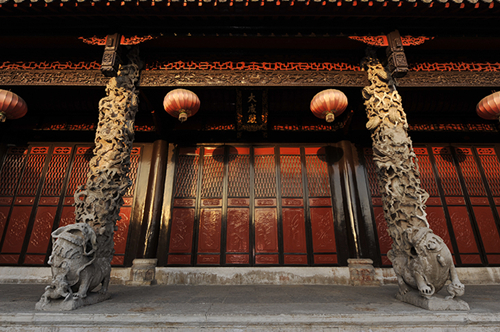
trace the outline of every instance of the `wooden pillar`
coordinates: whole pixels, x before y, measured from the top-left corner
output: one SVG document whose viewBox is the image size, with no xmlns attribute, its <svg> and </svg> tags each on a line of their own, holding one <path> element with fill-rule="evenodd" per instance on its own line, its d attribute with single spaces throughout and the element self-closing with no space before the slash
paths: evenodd
<svg viewBox="0 0 500 332">
<path fill-rule="evenodd" d="M 349 248 L 349 254 L 350 258 L 347 260 L 350 273 L 350 285 L 375 286 L 381 284 L 376 279 L 372 258 L 376 258 L 376 247 L 371 213 L 367 212 L 367 202 L 369 202 L 369 198 L 366 191 L 366 185 L 360 171 L 361 166 L 358 157 L 356 147 L 350 141 L 342 141 L 339 143 L 343 153 L 340 162 L 340 168 L 343 190 L 343 198 L 344 216 L 347 229 Z"/>
<path fill-rule="evenodd" d="M 148 187 L 147 191 L 141 230 L 139 249 L 137 254 L 137 258 L 156 258 L 160 226 L 161 212 L 163 201 L 163 197 L 167 164 L 168 150 L 168 143 L 164 140 L 156 140 L 154 143 L 148 183 Z"/>
<path fill-rule="evenodd" d="M 350 230 L 349 235 L 352 248 L 350 258 L 371 258 L 378 266 L 380 263 L 380 259 L 376 249 L 377 244 L 373 222 L 373 215 L 370 203 L 371 198 L 366 183 L 366 176 L 362 165 L 358 156 L 358 151 L 355 145 L 348 141 L 341 141 L 340 143 L 343 153 L 341 170 L 343 179 L 345 191 L 344 198 L 345 196 L 346 221 Z"/>
</svg>

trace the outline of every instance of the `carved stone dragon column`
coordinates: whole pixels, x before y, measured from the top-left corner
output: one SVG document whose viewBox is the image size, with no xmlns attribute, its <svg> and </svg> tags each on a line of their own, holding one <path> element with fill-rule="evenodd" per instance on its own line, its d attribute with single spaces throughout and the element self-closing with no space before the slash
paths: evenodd
<svg viewBox="0 0 500 332">
<path fill-rule="evenodd" d="M 431 310 L 469 310 L 468 303 L 453 298 L 464 294 L 464 287 L 458 278 L 451 254 L 441 238 L 432 232 L 426 218 L 425 203 L 429 196 L 427 192 L 420 187 L 419 173 L 416 156 L 413 150 L 412 142 L 407 133 L 408 125 L 401 98 L 395 86 L 395 82 L 388 71 L 373 54 L 363 59 L 363 64 L 368 73 L 369 86 L 365 87 L 362 91 L 368 119 L 366 126 L 371 132 L 373 147 L 373 153 L 388 231 L 393 240 L 392 249 L 388 254 L 398 279 L 399 289 L 397 299 Z M 434 296 L 448 281 L 452 282 L 446 287 L 450 295 L 445 298 Z"/>
<path fill-rule="evenodd" d="M 107 258 L 111 261 L 114 251 L 113 236 L 119 216 L 120 209 L 123 204 L 123 196 L 131 185 L 131 181 L 128 175 L 130 168 L 130 154 L 134 138 L 134 127 L 135 117 L 138 110 L 138 91 L 135 86 L 139 79 L 140 67 L 140 60 L 138 56 L 138 49 L 134 48 L 128 53 L 129 63 L 120 67 L 117 77 L 111 78 L 106 87 L 106 97 L 102 98 L 99 104 L 99 120 L 95 140 L 94 156 L 90 162 L 90 169 L 85 186 L 79 188 L 75 194 L 75 209 L 76 223 L 81 222 L 89 224 L 97 234 L 97 257 Z"/>
<path fill-rule="evenodd" d="M 116 228 L 116 222 L 120 219 L 119 212 L 123 202 L 122 197 L 131 184 L 128 174 L 130 166 L 130 154 L 134 137 L 134 126 L 135 116 L 138 110 L 138 93 L 136 89 L 141 65 L 137 48 L 132 48 L 128 53 L 129 63 L 120 66 L 116 77 L 112 77 L 106 87 L 106 97 L 102 98 L 99 104 L 99 119 L 96 133 L 94 155 L 90 162 L 90 169 L 86 184 L 80 187 L 75 194 L 75 224 L 60 228 L 53 233 L 53 249 L 49 262 L 52 268 L 52 283 L 46 289 L 36 307 L 40 310 L 72 310 L 84 305 L 92 304 L 110 298 L 107 292 L 114 249 L 113 235 Z M 89 293 L 95 288 L 102 284 L 99 293 Z M 63 297 L 64 301 L 50 301 Z"/>
</svg>

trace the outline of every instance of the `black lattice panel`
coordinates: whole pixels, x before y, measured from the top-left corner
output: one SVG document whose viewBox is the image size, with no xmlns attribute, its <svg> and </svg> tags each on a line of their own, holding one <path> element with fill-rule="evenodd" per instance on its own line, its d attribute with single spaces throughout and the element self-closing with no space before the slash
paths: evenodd
<svg viewBox="0 0 500 332">
<path fill-rule="evenodd" d="M 250 159 L 249 155 L 229 155 L 229 160 L 228 189 L 228 193 L 229 197 L 249 197 L 250 179 Z"/>
<path fill-rule="evenodd" d="M 422 188 L 428 192 L 430 196 L 439 196 L 439 194 L 431 163 L 427 148 L 413 148 L 416 154 L 418 159 L 418 164 L 420 172 L 420 176 L 421 184 Z"/>
<path fill-rule="evenodd" d="M 132 183 L 131 188 L 130 186 L 124 196 L 127 197 L 133 197 L 135 189 L 137 176 L 139 162 L 141 149 L 139 148 L 133 148 L 131 153 L 130 160 L 131 164 L 130 165 L 130 169 L 128 175 Z"/>
<path fill-rule="evenodd" d="M 303 197 L 302 180 L 302 170 L 300 156 L 296 155 L 281 155 L 280 160 L 281 189 L 283 197 Z"/>
<path fill-rule="evenodd" d="M 486 196 L 485 189 L 476 163 L 472 154 L 472 150 L 469 148 L 457 148 L 456 150 L 460 166 L 462 170 L 467 189 L 470 196 Z"/>
<path fill-rule="evenodd" d="M 1 169 L 0 176 L 0 196 L 13 196 L 23 169 L 23 168 L 27 153 L 27 148 L 11 148 L 8 153 Z"/>
<path fill-rule="evenodd" d="M 381 195 L 379 189 L 378 181 L 376 171 L 376 166 L 373 159 L 373 154 L 372 149 L 368 148 L 365 148 L 364 151 L 365 160 L 368 177 L 369 184 L 372 197 L 382 196 Z"/>
<path fill-rule="evenodd" d="M 488 182 L 492 192 L 493 196 L 500 196 L 500 163 L 494 149 L 492 148 L 478 148 L 477 151 L 486 176 Z"/>
<path fill-rule="evenodd" d="M 224 161 L 223 155 L 215 155 L 213 156 L 204 156 L 203 172 L 202 189 L 201 197 L 222 197 L 223 185 Z"/>
<path fill-rule="evenodd" d="M 319 197 L 330 196 L 330 185 L 327 164 L 325 155 L 306 155 L 306 162 L 307 178 L 309 194 L 310 197 Z"/>
<path fill-rule="evenodd" d="M 199 155 L 180 155 L 178 159 L 178 164 L 176 170 L 176 174 L 175 181 L 176 179 L 175 197 L 196 197 L 197 181 L 198 173 Z"/>
<path fill-rule="evenodd" d="M 89 162 L 93 156 L 92 147 L 78 147 L 76 155 L 74 160 L 68 185 L 67 189 L 66 196 L 73 196 L 77 188 L 82 185 L 86 183 L 89 170 Z"/>
<path fill-rule="evenodd" d="M 436 164 L 443 189 L 445 196 L 461 196 L 462 192 L 456 168 L 455 168 L 451 152 L 448 147 L 433 147 L 433 153 L 435 158 Z"/>
<path fill-rule="evenodd" d="M 20 182 L 20 186 L 17 195 L 20 196 L 35 196 L 48 151 L 48 147 L 33 147 L 26 163 L 25 169 Z"/>
<path fill-rule="evenodd" d="M 259 198 L 262 197 L 272 197 L 276 196 L 276 185 L 275 162 L 274 155 L 257 155 L 254 160 L 255 182 L 255 196 Z"/>
<path fill-rule="evenodd" d="M 42 196 L 59 196 L 61 191 L 62 186 L 67 169 L 71 151 L 71 147 L 55 147 L 52 155 L 46 175 L 44 184 L 42 190 Z"/>
</svg>

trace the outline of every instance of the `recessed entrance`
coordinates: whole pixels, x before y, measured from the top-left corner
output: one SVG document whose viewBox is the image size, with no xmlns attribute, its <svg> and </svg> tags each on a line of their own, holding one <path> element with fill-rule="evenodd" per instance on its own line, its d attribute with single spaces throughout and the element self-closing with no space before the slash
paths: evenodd
<svg viewBox="0 0 500 332">
<path fill-rule="evenodd" d="M 227 146 L 209 147 L 178 148 L 176 152 L 176 167 L 173 189 L 172 216 L 168 228 L 167 265 L 334 265 L 338 264 L 337 237 L 346 237 L 334 216 L 333 194 L 331 182 L 332 166 L 332 157 L 327 148 L 319 146 Z"/>
</svg>

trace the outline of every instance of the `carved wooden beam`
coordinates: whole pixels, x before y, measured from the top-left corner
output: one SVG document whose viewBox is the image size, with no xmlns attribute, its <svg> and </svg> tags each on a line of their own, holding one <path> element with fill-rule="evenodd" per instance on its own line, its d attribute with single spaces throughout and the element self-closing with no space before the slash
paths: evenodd
<svg viewBox="0 0 500 332">
<path fill-rule="evenodd" d="M 363 87 L 367 82 L 367 77 L 365 72 L 359 71 L 240 71 L 236 70 L 228 71 L 168 71 L 157 70 L 153 71 L 145 71 L 141 76 L 140 87 L 177 86 L 282 86 L 286 87 L 299 86 L 316 86 Z"/>
<path fill-rule="evenodd" d="M 103 75 L 100 70 L 0 70 L 0 85 L 5 86 L 105 86 L 109 80 L 109 78 Z"/>
<path fill-rule="evenodd" d="M 363 87 L 368 84 L 366 72 L 362 71 L 223 71 L 205 71 L 201 70 L 193 71 L 184 70 L 180 71 L 148 70 L 141 72 L 140 87 L 216 86 L 262 86 L 303 87 L 312 86 Z M 0 70 L 0 86 L 105 86 L 109 79 L 98 70 Z M 397 80 L 399 87 L 500 87 L 500 72 L 441 71 L 425 72 L 410 72 L 405 77 Z"/>
<path fill-rule="evenodd" d="M 403 78 L 397 79 L 398 86 L 403 87 L 500 87 L 500 72 L 461 72 L 457 71 L 451 72 L 410 72 Z"/>
</svg>

